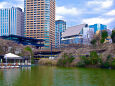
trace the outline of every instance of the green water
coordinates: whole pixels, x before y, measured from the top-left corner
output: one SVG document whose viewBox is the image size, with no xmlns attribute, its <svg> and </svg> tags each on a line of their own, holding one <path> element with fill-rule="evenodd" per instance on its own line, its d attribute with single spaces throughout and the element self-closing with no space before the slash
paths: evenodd
<svg viewBox="0 0 115 86">
<path fill-rule="evenodd" d="M 10 69 L 0 70 L 0 86 L 115 86 L 115 70 L 103 69 L 98 69 L 82 68 L 67 68 L 57 67 L 41 66 L 35 66 L 28 68 L 14 69 Z"/>
</svg>

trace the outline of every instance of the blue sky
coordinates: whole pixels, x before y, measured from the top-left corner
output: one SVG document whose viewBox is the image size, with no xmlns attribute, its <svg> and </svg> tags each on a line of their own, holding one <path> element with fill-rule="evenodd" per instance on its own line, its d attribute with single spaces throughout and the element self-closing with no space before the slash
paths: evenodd
<svg viewBox="0 0 115 86">
<path fill-rule="evenodd" d="M 68 28 L 69 27 L 74 25 L 83 24 L 81 23 L 86 23 L 92 25 L 90 24 L 101 23 L 109 26 L 107 27 L 111 29 L 115 27 L 115 0 L 56 0 L 56 20 L 60 19 L 64 19 L 67 23 Z M 0 8 L 5 8 L 14 6 L 15 7 L 17 6 L 22 8 L 23 10 L 23 4 L 24 0 L 0 0 Z"/>
</svg>

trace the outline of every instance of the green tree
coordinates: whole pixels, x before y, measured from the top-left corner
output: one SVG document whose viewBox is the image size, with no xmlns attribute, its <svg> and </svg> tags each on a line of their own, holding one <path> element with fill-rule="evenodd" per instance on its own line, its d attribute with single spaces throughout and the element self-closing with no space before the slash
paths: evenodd
<svg viewBox="0 0 115 86">
<path fill-rule="evenodd" d="M 111 39 L 112 37 L 112 42 L 115 43 L 115 30 L 113 30 L 112 32 Z"/>
<path fill-rule="evenodd" d="M 31 47 L 27 46 L 23 49 L 26 51 L 30 52 L 31 56 L 31 60 L 33 64 L 33 53 Z"/>
<path fill-rule="evenodd" d="M 103 30 L 101 34 L 101 38 L 100 43 L 102 43 L 103 44 L 105 40 L 108 36 L 108 32 L 105 30 Z"/>
<path fill-rule="evenodd" d="M 32 55 L 32 51 L 31 47 L 27 46 L 26 46 L 24 50 L 27 51 L 29 51 Z"/>
</svg>

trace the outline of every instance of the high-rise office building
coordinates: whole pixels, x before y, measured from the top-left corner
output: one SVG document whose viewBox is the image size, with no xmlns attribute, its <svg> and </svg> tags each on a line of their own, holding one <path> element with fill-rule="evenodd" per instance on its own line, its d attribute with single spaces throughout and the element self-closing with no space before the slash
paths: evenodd
<svg viewBox="0 0 115 86">
<path fill-rule="evenodd" d="M 23 13 L 21 8 L 15 8 L 14 7 L 10 8 L 0 9 L 0 36 L 7 35 L 12 35 L 10 34 L 22 36 L 24 35 L 24 13 Z"/>
<path fill-rule="evenodd" d="M 106 30 L 107 29 L 107 25 L 99 24 L 96 24 L 88 26 L 91 28 L 94 28 L 94 32 L 96 35 L 96 32 L 102 30 Z"/>
<path fill-rule="evenodd" d="M 59 47 L 60 43 L 61 45 L 61 41 L 62 31 L 63 33 L 66 29 L 66 22 L 62 20 L 58 20 L 56 21 L 55 22 L 55 46 L 56 48 Z"/>
<path fill-rule="evenodd" d="M 51 43 L 55 48 L 55 0 L 24 0 L 24 4 L 25 18 L 25 35 L 26 37 L 30 37 L 38 39 L 44 39 L 45 41 L 45 47 L 48 47 L 46 48 L 50 47 Z"/>
</svg>

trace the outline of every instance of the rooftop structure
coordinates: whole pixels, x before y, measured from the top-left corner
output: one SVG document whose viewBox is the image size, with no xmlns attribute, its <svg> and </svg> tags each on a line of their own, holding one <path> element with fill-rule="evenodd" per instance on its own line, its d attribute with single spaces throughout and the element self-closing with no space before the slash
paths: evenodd
<svg viewBox="0 0 115 86">
<path fill-rule="evenodd" d="M 1 36 L 0 38 L 8 40 L 11 40 L 19 44 L 27 45 L 31 45 L 37 47 L 37 48 L 42 47 L 44 47 L 44 43 L 43 45 L 44 40 L 42 39 L 37 39 L 25 37 L 21 36 L 13 35 L 10 35 L 6 36 Z"/>
<path fill-rule="evenodd" d="M 87 24 L 80 24 L 82 25 L 78 25 L 70 27 L 65 31 L 62 35 L 63 38 L 70 37 L 71 37 L 74 36 L 72 37 L 79 35 L 83 33 L 83 30 L 81 30 L 85 27 L 87 27 Z"/>
</svg>

